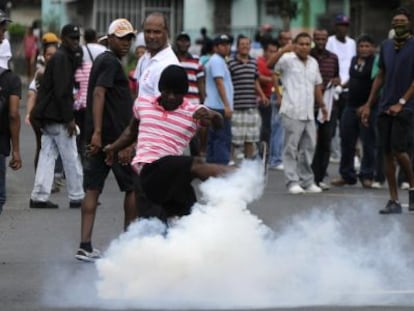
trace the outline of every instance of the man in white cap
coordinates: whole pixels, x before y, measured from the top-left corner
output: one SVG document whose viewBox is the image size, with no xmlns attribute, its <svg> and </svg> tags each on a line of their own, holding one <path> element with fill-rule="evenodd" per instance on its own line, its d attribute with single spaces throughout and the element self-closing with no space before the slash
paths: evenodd
<svg viewBox="0 0 414 311">
<path fill-rule="evenodd" d="M 121 191 L 125 193 L 124 204 L 125 220 L 124 229 L 137 217 L 134 193 L 134 172 L 129 164 L 134 150 L 133 146 L 121 150 L 116 156 L 115 160 L 111 166 L 105 164 L 105 154 L 102 150 L 104 146 L 116 140 L 128 125 L 132 117 L 132 110 L 133 100 L 129 89 L 128 80 L 121 63 L 121 59 L 129 53 L 133 38 L 137 35 L 129 20 L 121 18 L 113 21 L 110 25 L 108 31 L 108 50 L 98 56 L 93 64 L 88 85 L 85 130 L 86 154 L 84 161 L 84 188 L 86 192 L 82 206 L 81 239 L 80 245 L 75 257 L 82 261 L 93 261 L 100 257 L 100 252 L 92 247 L 92 234 L 99 195 L 103 189 L 106 178 L 111 169 L 115 176 Z"/>
</svg>

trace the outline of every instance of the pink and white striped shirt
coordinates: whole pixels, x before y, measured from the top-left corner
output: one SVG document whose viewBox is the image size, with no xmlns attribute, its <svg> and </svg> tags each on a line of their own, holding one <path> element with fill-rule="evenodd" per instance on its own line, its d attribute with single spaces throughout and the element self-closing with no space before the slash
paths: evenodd
<svg viewBox="0 0 414 311">
<path fill-rule="evenodd" d="M 90 73 L 92 68 L 92 63 L 90 62 L 83 62 L 81 66 L 76 70 L 74 77 L 75 81 L 78 85 L 78 89 L 76 91 L 74 95 L 75 98 L 74 103 L 74 110 L 78 111 L 78 110 L 86 108 L 87 98 L 88 85 Z"/>
<path fill-rule="evenodd" d="M 193 114 L 199 109 L 205 107 L 201 105 L 191 103 L 184 99 L 183 103 L 174 111 L 167 111 L 158 103 L 157 98 L 150 98 L 138 97 L 135 102 L 133 109 L 134 117 L 140 121 L 136 149 L 136 154 L 132 162 L 132 166 L 140 170 L 144 163 L 151 163 L 165 156 L 172 155 L 182 155 L 185 149 L 194 135 L 198 126 L 198 122 L 193 118 Z"/>
</svg>

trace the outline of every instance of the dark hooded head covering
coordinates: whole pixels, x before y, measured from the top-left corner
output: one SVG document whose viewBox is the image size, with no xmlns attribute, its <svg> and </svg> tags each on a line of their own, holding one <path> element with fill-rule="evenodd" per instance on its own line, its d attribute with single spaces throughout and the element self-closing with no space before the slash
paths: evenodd
<svg viewBox="0 0 414 311">
<path fill-rule="evenodd" d="M 158 86 L 160 92 L 166 90 L 170 90 L 177 94 L 188 94 L 188 80 L 186 71 L 181 67 L 177 65 L 171 65 L 166 67 L 161 74 Z"/>
</svg>

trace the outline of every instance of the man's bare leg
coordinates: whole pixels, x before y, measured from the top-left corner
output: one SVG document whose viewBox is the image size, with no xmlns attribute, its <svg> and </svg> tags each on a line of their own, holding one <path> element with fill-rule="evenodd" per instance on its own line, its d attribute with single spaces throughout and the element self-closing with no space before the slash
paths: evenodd
<svg viewBox="0 0 414 311">
<path fill-rule="evenodd" d="M 138 211 L 136 206 L 135 193 L 134 191 L 130 191 L 125 193 L 124 202 L 124 230 L 126 231 L 128 227 L 138 216 Z"/>
<path fill-rule="evenodd" d="M 97 204 L 99 196 L 99 190 L 87 190 L 81 208 L 81 242 L 91 242 L 93 228 L 96 214 Z"/>
<path fill-rule="evenodd" d="M 245 142 L 244 145 L 244 154 L 246 159 L 252 159 L 255 155 L 255 144 L 251 142 Z"/>
</svg>

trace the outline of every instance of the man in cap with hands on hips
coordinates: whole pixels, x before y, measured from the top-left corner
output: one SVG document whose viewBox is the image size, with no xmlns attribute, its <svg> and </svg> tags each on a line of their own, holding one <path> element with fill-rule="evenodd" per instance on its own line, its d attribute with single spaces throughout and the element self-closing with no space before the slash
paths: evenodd
<svg viewBox="0 0 414 311">
<path fill-rule="evenodd" d="M 94 61 L 90 76 L 87 95 L 87 105 L 85 117 L 85 132 L 86 154 L 84 162 L 84 188 L 86 192 L 81 211 L 81 240 L 79 248 L 75 256 L 80 261 L 93 261 L 100 257 L 100 252 L 92 247 L 92 234 L 99 195 L 102 192 L 107 175 L 111 169 L 121 191 L 125 193 L 124 202 L 124 230 L 137 216 L 134 193 L 134 172 L 129 164 L 133 154 L 134 146 L 130 146 L 118 152 L 111 166 L 105 164 L 105 154 L 102 149 L 106 145 L 116 140 L 128 125 L 132 117 L 133 100 L 129 88 L 128 79 L 121 63 L 122 58 L 128 55 L 132 42 L 136 35 L 136 31 L 127 19 L 122 18 L 114 20 L 110 25 L 107 34 L 108 40 L 108 50 L 98 56 Z"/>
</svg>

